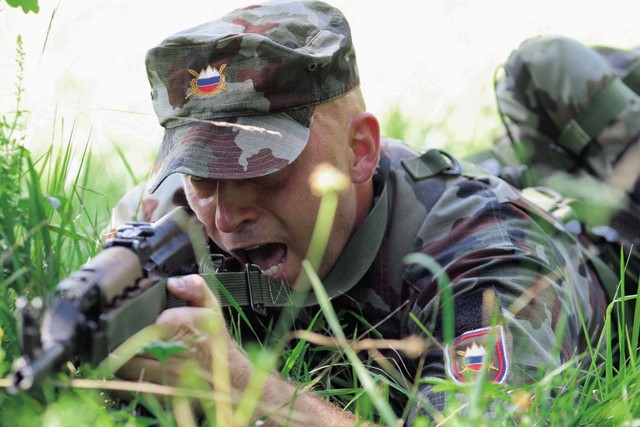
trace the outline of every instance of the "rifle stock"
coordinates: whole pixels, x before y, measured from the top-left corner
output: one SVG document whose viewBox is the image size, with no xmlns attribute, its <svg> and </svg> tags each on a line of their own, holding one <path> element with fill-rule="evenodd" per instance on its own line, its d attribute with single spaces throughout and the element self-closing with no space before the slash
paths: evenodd
<svg viewBox="0 0 640 427">
<path fill-rule="evenodd" d="M 41 325 L 37 314 L 23 302 L 20 310 L 22 355 L 15 363 L 9 393 L 15 393 L 38 386 L 43 379 L 57 372 L 68 361 L 85 360 L 95 365 L 105 359 L 112 350 L 145 327 L 154 323 L 159 313 L 169 307 L 185 304 L 168 294 L 166 287 L 166 278 L 198 272 L 197 252 L 207 244 L 204 228 L 187 208 L 181 207 L 173 210 L 155 223 L 131 223 L 119 229 L 115 237 L 107 242 L 103 251 L 78 270 L 58 284 L 45 305 Z"/>
</svg>

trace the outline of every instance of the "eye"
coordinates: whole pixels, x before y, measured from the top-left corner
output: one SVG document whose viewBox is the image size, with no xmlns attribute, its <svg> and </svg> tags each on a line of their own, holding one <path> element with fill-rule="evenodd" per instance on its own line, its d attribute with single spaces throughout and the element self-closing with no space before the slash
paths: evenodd
<svg viewBox="0 0 640 427">
<path fill-rule="evenodd" d="M 204 190 L 211 191 L 211 189 L 215 189 L 217 181 L 208 178 L 190 175 L 188 178 L 188 182 L 190 186 L 199 191 Z"/>
<path fill-rule="evenodd" d="M 288 167 L 275 173 L 257 178 L 254 178 L 253 181 L 258 185 L 266 189 L 269 189 L 278 187 L 285 183 L 289 172 Z"/>
</svg>

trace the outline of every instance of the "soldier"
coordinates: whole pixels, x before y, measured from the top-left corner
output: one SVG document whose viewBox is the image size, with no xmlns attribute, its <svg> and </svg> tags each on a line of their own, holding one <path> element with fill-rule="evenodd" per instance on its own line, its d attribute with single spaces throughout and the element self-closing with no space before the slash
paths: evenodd
<svg viewBox="0 0 640 427">
<path fill-rule="evenodd" d="M 577 355 L 598 339 L 604 321 L 606 300 L 602 285 L 585 252 L 596 249 L 584 246 L 558 220 L 530 202 L 506 182 L 459 161 L 441 150 L 428 150 L 420 156 L 397 141 L 380 136 L 377 119 L 365 109 L 349 26 L 343 14 L 326 3 L 304 0 L 265 3 L 236 10 L 216 20 L 171 36 L 149 51 L 146 60 L 155 111 L 166 130 L 149 189 L 160 192 L 167 177 L 180 173 L 187 201 L 216 245 L 239 264 L 254 264 L 273 280 L 283 280 L 292 286 L 304 276 L 302 264 L 308 250 L 321 200 L 309 189 L 309 177 L 320 164 L 329 164 L 346 177 L 326 250 L 317 271 L 348 336 L 400 340 L 429 331 L 435 342 L 413 358 L 392 351 L 384 354 L 395 360 L 408 389 L 421 378 L 449 378 L 460 383 L 472 381 L 480 372 L 495 383 L 516 384 L 535 380 L 542 367 L 548 371 Z M 199 275 L 169 280 L 169 289 L 189 306 L 165 310 L 157 320 L 179 339 L 198 336 L 189 355 L 207 372 L 211 372 L 211 354 L 225 344 L 210 342 L 199 327 L 218 302 Z M 265 384 L 257 414 L 276 424 L 287 422 L 264 408 L 284 407 L 288 413 L 303 414 L 302 425 L 355 425 L 357 417 L 273 373 Z M 431 416 L 447 407 L 447 395 L 420 381 L 414 396 L 390 390 L 400 409 L 408 408 L 407 425 L 423 413 Z M 233 389 L 245 390 L 253 366 L 227 332 L 226 345 Z M 119 373 L 119 377 L 162 382 L 162 364 L 148 356 L 134 358 Z M 318 312 L 316 303 L 303 306 L 294 326 L 305 328 Z M 442 302 L 442 286 L 452 295 L 452 320 Z M 277 318 L 282 310 L 276 307 L 266 310 L 266 318 Z M 416 253 L 422 256 L 405 263 L 405 256 Z M 170 364 L 170 373 L 179 376 L 177 365 Z"/>
<path fill-rule="evenodd" d="M 504 73 L 495 86 L 498 106 L 507 130 L 505 137 L 497 140 L 492 154 L 482 163 L 518 188 L 543 186 L 560 194 L 572 208 L 569 212 L 582 224 L 572 223 L 569 227 L 582 226 L 591 241 L 598 245 L 601 257 L 614 270 L 619 269 L 621 249 L 629 261 L 626 271 L 626 282 L 630 288 L 627 294 L 636 294 L 640 256 L 637 250 L 640 244 L 640 113 L 640 52 L 597 46 L 592 48 L 564 36 L 548 35 L 527 39 L 512 53 L 503 67 Z"/>
</svg>

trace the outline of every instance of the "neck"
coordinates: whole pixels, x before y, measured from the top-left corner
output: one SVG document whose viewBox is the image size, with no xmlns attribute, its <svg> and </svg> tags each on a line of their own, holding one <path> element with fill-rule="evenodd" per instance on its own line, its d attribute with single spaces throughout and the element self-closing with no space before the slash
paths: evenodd
<svg viewBox="0 0 640 427">
<path fill-rule="evenodd" d="M 357 184 L 355 189 L 356 209 L 356 215 L 355 219 L 354 230 L 358 228 L 364 221 L 368 215 L 371 209 L 373 202 L 373 186 L 371 180 L 370 180 L 361 184 Z"/>
</svg>

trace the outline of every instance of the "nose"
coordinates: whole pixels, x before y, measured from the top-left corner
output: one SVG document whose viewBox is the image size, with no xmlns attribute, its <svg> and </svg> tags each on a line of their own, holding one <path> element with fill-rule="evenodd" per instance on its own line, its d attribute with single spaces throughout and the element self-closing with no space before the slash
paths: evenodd
<svg viewBox="0 0 640 427">
<path fill-rule="evenodd" d="M 239 180 L 237 181 L 225 181 L 219 180 L 217 184 L 215 195 L 215 225 L 218 230 L 225 233 L 230 233 L 236 230 L 244 223 L 257 220 L 257 200 L 251 185 Z"/>
</svg>

